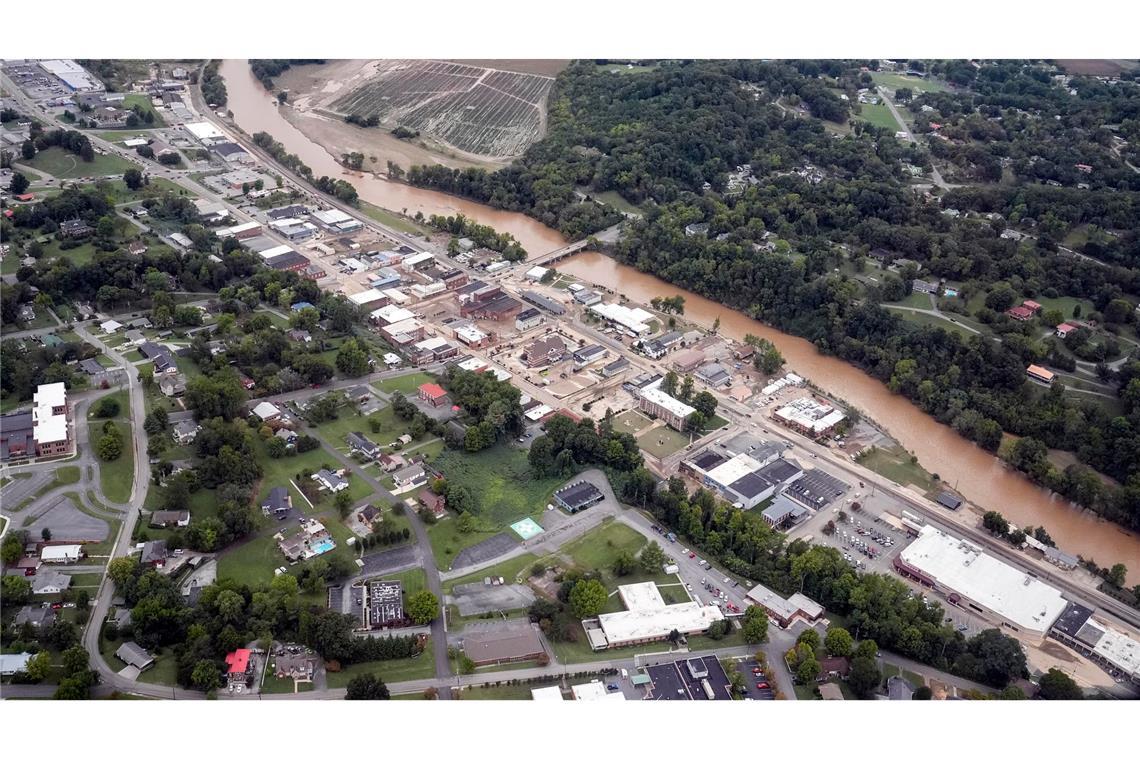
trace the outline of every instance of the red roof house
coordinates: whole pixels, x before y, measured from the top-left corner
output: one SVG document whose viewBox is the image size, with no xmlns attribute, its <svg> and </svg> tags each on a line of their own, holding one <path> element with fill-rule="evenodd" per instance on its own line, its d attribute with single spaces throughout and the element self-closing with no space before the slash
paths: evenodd
<svg viewBox="0 0 1140 760">
<path fill-rule="evenodd" d="M 227 676 L 230 683 L 245 682 L 252 671 L 251 649 L 239 649 L 226 655 L 225 662 L 228 667 Z"/>
<path fill-rule="evenodd" d="M 1022 306 L 1028 309 L 1035 314 L 1040 312 L 1043 308 L 1042 305 L 1037 302 L 1032 300 L 1027 299 L 1023 301 Z"/>
<path fill-rule="evenodd" d="M 1015 306 L 1006 311 L 1006 314 L 1013 319 L 1020 321 L 1026 321 L 1030 319 L 1034 316 L 1034 312 L 1030 309 L 1024 306 Z"/>
<path fill-rule="evenodd" d="M 448 402 L 447 393 L 440 385 L 433 383 L 424 383 L 419 388 L 419 398 L 430 403 L 434 406 L 441 406 Z"/>
<path fill-rule="evenodd" d="M 15 200 L 23 202 L 28 202 L 33 201 L 35 197 L 34 193 L 22 193 L 24 194 L 15 195 L 14 198 Z"/>
<path fill-rule="evenodd" d="M 1062 323 L 1056 327 L 1055 332 L 1056 336 L 1063 339 L 1067 337 L 1068 334 L 1078 329 L 1077 325 L 1066 323 Z"/>
</svg>

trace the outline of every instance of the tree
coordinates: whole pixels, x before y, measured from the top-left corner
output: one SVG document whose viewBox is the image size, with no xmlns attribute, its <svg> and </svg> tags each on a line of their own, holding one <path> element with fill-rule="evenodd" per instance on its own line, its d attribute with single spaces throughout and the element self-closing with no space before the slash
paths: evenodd
<svg viewBox="0 0 1140 760">
<path fill-rule="evenodd" d="M 30 139 L 24 141 L 21 146 L 21 155 L 25 161 L 31 160 L 35 157 L 37 150 L 34 142 Z"/>
<path fill-rule="evenodd" d="M 93 411 L 95 417 L 100 418 L 112 418 L 117 416 L 120 412 L 120 405 L 117 399 L 111 396 L 106 396 L 98 401 L 95 405 Z"/>
<path fill-rule="evenodd" d="M 930 701 L 933 695 L 930 687 L 926 686 L 922 686 L 915 690 L 912 696 L 912 700 L 917 701 Z"/>
<path fill-rule="evenodd" d="M 1038 697 L 1045 700 L 1082 700 L 1084 696 L 1083 691 L 1073 679 L 1062 671 L 1056 668 L 1050 668 L 1048 672 L 1041 677 L 1039 684 Z"/>
<path fill-rule="evenodd" d="M 109 433 L 101 436 L 96 445 L 96 453 L 99 458 L 105 461 L 112 461 L 117 459 L 122 455 L 123 447 L 123 443 L 121 435 L 117 433 Z"/>
<path fill-rule="evenodd" d="M 1000 513 L 992 510 L 986 512 L 983 516 L 982 524 L 985 529 L 996 535 L 1003 537 L 1009 534 L 1009 524 Z"/>
<path fill-rule="evenodd" d="M 763 609 L 756 605 L 751 605 L 745 609 L 742 626 L 742 634 L 746 643 L 753 645 L 764 644 L 768 639 L 768 627 L 769 623 L 767 615 Z"/>
<path fill-rule="evenodd" d="M 679 377 L 676 373 L 671 370 L 665 374 L 660 386 L 661 391 L 671 396 L 676 396 L 677 393 Z"/>
<path fill-rule="evenodd" d="M 1125 565 L 1121 563 L 1117 563 L 1112 566 L 1108 573 L 1107 578 L 1109 583 L 1118 588 L 1123 588 L 1126 580 L 1127 573 L 1127 569 Z"/>
<path fill-rule="evenodd" d="M 797 637 L 796 642 L 797 647 L 800 645 L 807 645 L 813 653 L 818 652 L 820 648 L 821 640 L 817 631 L 813 628 L 807 628 Z"/>
<path fill-rule="evenodd" d="M 637 568 L 638 564 L 632 552 L 624 550 L 615 557 L 612 567 L 614 573 L 618 576 L 626 576 L 632 573 Z"/>
<path fill-rule="evenodd" d="M 336 494 L 334 502 L 339 514 L 342 519 L 346 518 L 352 510 L 353 502 L 351 495 L 347 490 L 342 490 Z"/>
<path fill-rule="evenodd" d="M 715 397 L 707 391 L 701 391 L 692 400 L 691 405 L 707 419 L 711 419 L 714 415 L 716 411 L 718 403 Z"/>
<path fill-rule="evenodd" d="M 26 192 L 30 184 L 30 183 L 26 176 L 21 173 L 17 172 L 13 174 L 10 184 L 10 190 L 13 195 L 20 195 Z"/>
<path fill-rule="evenodd" d="M 796 678 L 801 684 L 809 684 L 814 682 L 821 672 L 821 666 L 815 657 L 810 655 L 801 659 L 795 670 Z"/>
<path fill-rule="evenodd" d="M 608 599 L 607 591 L 600 581 L 593 579 L 577 581 L 570 593 L 569 600 L 574 615 L 578 618 L 588 618 L 597 615 L 604 607 Z"/>
<path fill-rule="evenodd" d="M 50 653 L 46 650 L 42 650 L 32 657 L 24 668 L 28 679 L 34 682 L 40 682 L 49 675 L 52 663 Z"/>
<path fill-rule="evenodd" d="M 25 578 L 17 575 L 4 575 L 0 581 L 0 597 L 5 607 L 24 605 L 31 596 L 31 585 Z"/>
<path fill-rule="evenodd" d="M 408 617 L 418 625 L 426 625 L 438 617 L 439 613 L 439 601 L 436 596 L 429 591 L 423 590 L 411 595 L 408 599 L 406 606 Z"/>
<path fill-rule="evenodd" d="M 345 700 L 390 700 L 390 695 L 387 686 L 377 675 L 366 673 L 352 678 L 347 685 Z"/>
<path fill-rule="evenodd" d="M 127 582 L 133 575 L 138 565 L 138 556 L 130 556 L 112 559 L 108 564 L 108 574 L 118 589 L 122 589 Z"/>
<path fill-rule="evenodd" d="M 137 191 L 143 187 L 143 177 L 141 171 L 135 168 L 132 168 L 125 171 L 123 176 L 124 182 L 129 189 L 133 191 Z"/>
<path fill-rule="evenodd" d="M 882 676 L 874 659 L 859 657 L 852 660 L 848 680 L 848 684 L 854 693 L 861 698 L 867 698 L 877 689 L 882 680 Z"/>
<path fill-rule="evenodd" d="M 80 674 L 88 669 L 89 659 L 88 652 L 81 646 L 74 646 L 64 651 L 61 656 L 64 671 L 67 676 L 72 676 Z"/>
<path fill-rule="evenodd" d="M 345 340 L 337 354 L 336 363 L 337 369 L 347 376 L 352 377 L 358 377 L 369 371 L 368 354 L 356 339 L 350 338 Z"/>
<path fill-rule="evenodd" d="M 824 643 L 827 651 L 830 656 L 841 657 L 849 657 L 853 651 L 854 643 L 850 634 L 846 629 L 836 626 L 831 626 L 825 637 Z"/>
<path fill-rule="evenodd" d="M 204 659 L 198 661 L 193 668 L 191 675 L 191 682 L 194 687 L 204 692 L 211 692 L 221 686 L 221 682 L 220 673 L 217 665 L 213 661 Z"/>
<path fill-rule="evenodd" d="M 666 554 L 660 545 L 655 541 L 650 541 L 642 550 L 639 557 L 639 563 L 644 573 L 659 573 L 666 562 Z"/>
</svg>

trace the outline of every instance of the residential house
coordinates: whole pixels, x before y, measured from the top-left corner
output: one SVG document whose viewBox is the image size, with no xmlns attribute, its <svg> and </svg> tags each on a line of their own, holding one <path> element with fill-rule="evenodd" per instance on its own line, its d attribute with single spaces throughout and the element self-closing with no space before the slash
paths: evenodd
<svg viewBox="0 0 1140 760">
<path fill-rule="evenodd" d="M 358 520 L 366 526 L 372 525 L 381 519 L 381 511 L 373 505 L 365 505 L 357 514 Z"/>
<path fill-rule="evenodd" d="M 381 455 L 382 451 L 380 446 L 369 439 L 363 434 L 359 432 L 351 432 L 347 434 L 346 439 L 351 450 L 355 453 L 360 453 L 371 459 L 375 459 Z"/>
<path fill-rule="evenodd" d="M 252 413 L 255 416 L 263 423 L 280 418 L 282 414 L 281 410 L 272 403 L 267 401 L 261 401 L 253 408 Z"/>
<path fill-rule="evenodd" d="M 276 656 L 274 660 L 274 675 L 278 678 L 291 678 L 296 682 L 311 682 L 316 668 L 316 657 L 306 653 L 292 653 L 286 652 Z"/>
<path fill-rule="evenodd" d="M 44 606 L 24 606 L 17 613 L 13 623 L 16 628 L 20 628 L 26 624 L 30 624 L 34 629 L 41 630 L 51 625 L 55 620 L 57 615 L 56 611 L 49 605 Z"/>
<path fill-rule="evenodd" d="M 68 589 L 71 584 L 71 576 L 69 575 L 52 570 L 47 570 L 38 573 L 33 577 L 32 584 L 32 594 L 39 595 L 58 594 Z"/>
<path fill-rule="evenodd" d="M 286 447 L 291 447 L 295 446 L 298 435 L 292 430 L 282 427 L 274 433 L 275 438 L 281 439 L 285 443 Z"/>
<path fill-rule="evenodd" d="M 184 395 L 187 385 L 185 377 L 179 373 L 173 374 L 166 374 L 159 378 L 158 382 L 158 386 L 162 394 L 169 397 L 176 397 Z"/>
<path fill-rule="evenodd" d="M 71 219 L 60 222 L 59 229 L 59 235 L 63 237 L 72 239 L 85 237 L 93 233 L 94 229 L 84 221 L 80 219 Z"/>
<path fill-rule="evenodd" d="M 146 650 L 133 641 L 127 641 L 120 645 L 115 652 L 116 657 L 129 666 L 133 666 L 140 672 L 154 665 L 154 659 Z"/>
<path fill-rule="evenodd" d="M 1055 329 L 1055 336 L 1063 339 L 1067 338 L 1068 335 L 1078 329 L 1079 326 L 1068 323 L 1061 323 Z"/>
<path fill-rule="evenodd" d="M 393 473 L 393 480 L 396 487 L 401 488 L 421 482 L 426 482 L 426 474 L 422 465 L 418 464 L 411 464 L 404 468 Z"/>
<path fill-rule="evenodd" d="M 419 398 L 436 407 L 445 405 L 450 402 L 447 393 L 440 385 L 433 383 L 424 383 L 419 388 Z"/>
<path fill-rule="evenodd" d="M 166 528 L 169 527 L 184 527 L 188 526 L 191 518 L 190 512 L 185 510 L 158 510 L 151 513 L 150 520 L 150 525 L 154 527 Z"/>
<path fill-rule="evenodd" d="M 401 455 L 392 453 L 387 453 L 380 456 L 378 461 L 381 468 L 384 472 L 392 472 L 408 466 L 408 462 Z"/>
<path fill-rule="evenodd" d="M 143 544 L 140 557 L 140 564 L 145 565 L 149 565 L 156 568 L 164 566 L 169 555 L 166 539 L 148 541 Z"/>
<path fill-rule="evenodd" d="M 160 374 L 173 373 L 177 372 L 177 365 L 175 357 L 172 351 L 165 346 L 147 341 L 138 346 L 139 353 L 145 358 L 152 361 L 155 374 Z"/>
<path fill-rule="evenodd" d="M 291 508 L 291 495 L 288 487 L 278 486 L 270 490 L 266 499 L 261 505 L 263 514 L 268 515 L 279 515 L 288 512 Z"/>
<path fill-rule="evenodd" d="M 173 435 L 176 442 L 181 446 L 185 446 L 194 441 L 201 426 L 193 420 L 184 420 L 176 423 L 173 428 Z"/>
<path fill-rule="evenodd" d="M 443 495 L 434 493 L 430 488 L 423 489 L 417 497 L 417 500 L 422 507 L 431 512 L 438 519 L 446 516 L 446 499 Z"/>
<path fill-rule="evenodd" d="M 339 473 L 323 468 L 312 475 L 311 479 L 318 482 L 321 487 L 335 493 L 348 488 L 349 484 Z"/>
</svg>

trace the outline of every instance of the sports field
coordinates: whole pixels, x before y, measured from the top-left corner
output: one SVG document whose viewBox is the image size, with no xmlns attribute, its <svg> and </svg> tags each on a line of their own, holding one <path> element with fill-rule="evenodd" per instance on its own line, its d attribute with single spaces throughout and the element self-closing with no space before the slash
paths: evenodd
<svg viewBox="0 0 1140 760">
<path fill-rule="evenodd" d="M 97 154 L 91 162 L 85 162 L 78 156 L 58 147 L 52 147 L 37 153 L 35 157 L 29 161 L 19 161 L 59 179 L 73 179 L 81 177 L 94 177 L 121 174 L 134 165 L 124 159 L 114 156 Z"/>
</svg>

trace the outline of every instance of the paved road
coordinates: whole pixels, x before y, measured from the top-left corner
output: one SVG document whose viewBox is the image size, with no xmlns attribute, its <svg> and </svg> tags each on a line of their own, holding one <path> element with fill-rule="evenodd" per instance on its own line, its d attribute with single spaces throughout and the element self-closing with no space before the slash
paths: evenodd
<svg viewBox="0 0 1140 760">
<path fill-rule="evenodd" d="M 893 304 L 882 304 L 885 308 L 926 314 L 953 323 L 974 334 L 982 334 L 982 332 L 954 319 L 947 316 L 937 309 L 924 309 Z M 995 336 L 994 341 L 1000 341 Z"/>
<path fill-rule="evenodd" d="M 898 110 L 889 97 L 885 88 L 880 85 L 877 90 L 884 103 L 888 108 L 897 122 L 900 131 L 904 132 L 908 141 L 914 143 L 918 142 L 912 131 L 906 124 Z M 943 190 L 948 190 L 959 186 L 946 183 L 941 174 L 933 162 L 931 163 L 933 183 Z"/>
</svg>

